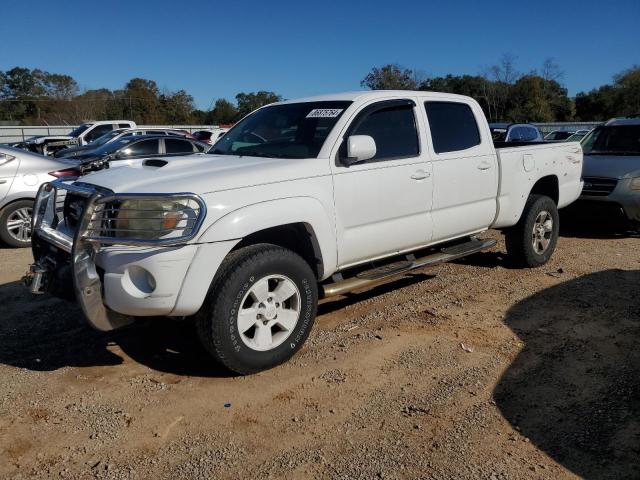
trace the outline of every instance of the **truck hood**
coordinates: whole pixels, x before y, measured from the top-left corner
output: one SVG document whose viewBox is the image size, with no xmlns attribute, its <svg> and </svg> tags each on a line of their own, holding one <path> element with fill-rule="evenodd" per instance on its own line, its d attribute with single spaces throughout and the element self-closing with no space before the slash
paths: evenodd
<svg viewBox="0 0 640 480">
<path fill-rule="evenodd" d="M 640 169 L 640 156 L 608 155 L 584 155 L 582 177 L 603 177 L 620 179 L 627 176 L 634 176 Z"/>
<path fill-rule="evenodd" d="M 56 141 L 71 140 L 75 138 L 67 135 L 56 135 L 54 136 L 35 136 L 25 140 L 25 143 L 30 144 L 41 144 L 47 141 Z"/>
<path fill-rule="evenodd" d="M 110 168 L 89 174 L 81 178 L 81 182 L 95 185 L 107 188 L 117 193 L 171 193 L 188 192 L 202 195 L 218 191 L 259 185 L 321 175 L 324 170 L 329 171 L 328 163 L 319 159 L 278 159 L 257 157 L 222 155 L 195 154 L 195 155 L 171 157 L 154 157 L 143 159 L 114 161 L 110 162 Z"/>
</svg>

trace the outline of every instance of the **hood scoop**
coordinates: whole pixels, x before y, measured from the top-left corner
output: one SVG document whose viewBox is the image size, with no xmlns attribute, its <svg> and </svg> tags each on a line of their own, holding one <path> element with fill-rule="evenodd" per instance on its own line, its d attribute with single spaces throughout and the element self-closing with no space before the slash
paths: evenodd
<svg viewBox="0 0 640 480">
<path fill-rule="evenodd" d="M 151 167 L 160 168 L 166 166 L 168 163 L 168 161 L 160 159 L 148 159 L 143 162 L 143 166 L 147 167 Z"/>
</svg>

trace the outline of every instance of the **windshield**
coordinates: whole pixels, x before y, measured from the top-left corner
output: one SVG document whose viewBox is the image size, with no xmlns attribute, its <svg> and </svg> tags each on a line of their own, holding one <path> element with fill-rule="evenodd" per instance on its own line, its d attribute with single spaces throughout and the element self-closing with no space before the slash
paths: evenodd
<svg viewBox="0 0 640 480">
<path fill-rule="evenodd" d="M 73 137 L 77 137 L 79 136 L 91 126 L 93 125 L 89 123 L 87 124 L 83 124 L 77 127 L 68 134 L 69 136 Z"/>
<path fill-rule="evenodd" d="M 90 142 L 91 146 L 96 147 L 103 145 L 113 138 L 123 133 L 123 130 L 113 130 L 101 136 L 94 140 L 95 141 Z"/>
<path fill-rule="evenodd" d="M 565 141 L 569 142 L 574 141 L 579 141 L 587 134 L 585 133 L 575 133 L 566 139 Z"/>
<path fill-rule="evenodd" d="M 584 139 L 582 143 L 583 150 L 585 155 L 640 155 L 640 125 L 614 125 L 610 126 L 600 126 L 595 129 L 588 135 Z"/>
<path fill-rule="evenodd" d="M 501 142 L 505 141 L 507 132 L 507 129 L 503 128 L 492 128 L 491 131 L 493 141 L 497 142 Z"/>
<path fill-rule="evenodd" d="M 136 139 L 134 136 L 125 136 L 121 138 L 112 142 L 106 144 L 95 150 L 94 154 L 108 154 L 114 152 L 123 146 L 131 142 Z"/>
<path fill-rule="evenodd" d="M 322 101 L 276 105 L 263 108 L 254 112 L 240 122 L 220 139 L 209 153 L 228 155 L 241 155 L 274 158 L 289 158 L 296 159 L 316 157 L 329 133 L 346 108 L 350 105 L 351 101 Z"/>
</svg>

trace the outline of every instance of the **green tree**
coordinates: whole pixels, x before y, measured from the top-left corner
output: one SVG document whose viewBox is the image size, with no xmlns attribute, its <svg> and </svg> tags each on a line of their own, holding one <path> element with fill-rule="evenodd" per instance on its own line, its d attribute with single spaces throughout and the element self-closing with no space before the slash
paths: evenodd
<svg viewBox="0 0 640 480">
<path fill-rule="evenodd" d="M 506 119 L 513 122 L 549 122 L 555 120 L 553 111 L 545 93 L 544 79 L 536 75 L 525 75 L 514 84 L 509 97 L 509 109 L 506 115 Z"/>
<path fill-rule="evenodd" d="M 53 74 L 47 73 L 44 78 L 45 94 L 46 96 L 58 99 L 70 100 L 78 95 L 79 90 L 77 82 L 72 77 L 67 75 Z"/>
<path fill-rule="evenodd" d="M 125 86 L 122 92 L 122 100 L 125 105 L 125 111 L 129 111 L 129 117 L 136 122 L 142 124 L 159 124 L 163 123 L 165 116 L 161 109 L 159 89 L 155 81 L 139 78 L 133 78 Z"/>
<path fill-rule="evenodd" d="M 616 99 L 615 88 L 611 85 L 605 85 L 587 92 L 581 92 L 576 95 L 575 99 L 576 119 L 582 121 L 602 121 L 615 116 L 616 106 Z"/>
<path fill-rule="evenodd" d="M 247 93 L 241 92 L 236 95 L 238 117 L 241 118 L 255 110 L 263 106 L 276 102 L 281 101 L 282 97 L 273 92 L 267 91 L 260 91 Z"/>
<path fill-rule="evenodd" d="M 396 64 L 388 64 L 379 68 L 375 67 L 368 73 L 360 83 L 362 87 L 366 87 L 372 90 L 417 90 L 419 85 L 416 73 L 413 70 L 404 68 Z"/>
<path fill-rule="evenodd" d="M 576 95 L 575 104 L 577 118 L 584 121 L 597 120 L 605 120 L 613 117 L 640 114 L 640 66 L 634 66 L 614 76 L 613 84 L 604 85 L 589 92 L 581 92 Z"/>
<path fill-rule="evenodd" d="M 31 98 L 44 95 L 46 91 L 44 85 L 44 72 L 40 70 L 30 70 L 26 68 L 19 67 L 15 67 L 5 72 L 4 77 L 2 96 L 6 98 L 12 98 L 16 99 L 25 98 Z"/>
<path fill-rule="evenodd" d="M 193 97 L 183 90 L 180 90 L 176 92 L 170 92 L 160 95 L 160 106 L 164 116 L 164 123 L 177 124 L 187 124 L 192 122 L 193 113 L 195 109 L 194 104 Z"/>
<path fill-rule="evenodd" d="M 494 121 L 498 119 L 503 112 L 496 112 L 495 96 L 494 91 L 498 88 L 495 84 L 484 77 L 478 75 L 474 76 L 469 75 L 455 76 L 450 74 L 444 77 L 436 77 L 425 80 L 420 86 L 420 90 L 443 92 L 464 95 L 472 97 L 479 102 L 485 114 L 490 121 Z"/>
<path fill-rule="evenodd" d="M 640 66 L 633 66 L 633 67 L 619 74 L 614 77 L 614 85 L 617 90 L 617 115 L 635 115 L 640 114 Z"/>
<path fill-rule="evenodd" d="M 229 101 L 223 98 L 216 100 L 214 107 L 207 115 L 205 119 L 206 124 L 214 125 L 227 124 L 231 124 L 237 121 L 239 116 L 238 109 Z"/>
</svg>

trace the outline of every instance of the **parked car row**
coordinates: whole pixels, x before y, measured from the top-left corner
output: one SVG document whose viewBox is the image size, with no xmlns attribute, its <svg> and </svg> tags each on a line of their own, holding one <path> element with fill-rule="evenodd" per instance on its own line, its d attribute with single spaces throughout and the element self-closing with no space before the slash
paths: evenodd
<svg viewBox="0 0 640 480">
<path fill-rule="evenodd" d="M 94 150 L 108 143 L 111 143 L 124 137 L 140 135 L 169 135 L 181 137 L 192 137 L 187 131 L 159 128 L 119 128 L 108 132 L 87 144 L 70 147 L 58 150 L 54 155 L 56 157 L 70 158 L 85 154 L 86 152 Z"/>
<path fill-rule="evenodd" d="M 18 142 L 13 146 L 45 155 L 52 155 L 63 149 L 74 146 L 81 146 L 89 144 L 109 132 L 116 129 L 127 129 L 136 128 L 135 122 L 127 120 L 107 120 L 103 121 L 90 122 L 84 123 L 74 129 L 68 135 L 50 135 L 36 136 L 28 139 L 23 142 Z"/>
<path fill-rule="evenodd" d="M 135 122 L 127 120 L 106 120 L 104 121 L 87 122 L 73 129 L 68 135 L 45 135 L 32 137 L 21 142 L 17 142 L 11 145 L 17 148 L 21 148 L 36 153 L 61 157 L 70 157 L 89 149 L 94 149 L 106 143 L 127 135 L 141 135 L 154 133 L 156 134 L 181 136 L 197 140 L 212 146 L 229 128 L 217 128 L 197 131 L 192 134 L 186 130 L 172 129 L 158 127 L 154 128 L 137 128 Z"/>
<path fill-rule="evenodd" d="M 496 142 L 513 143 L 517 142 L 522 143 L 532 143 L 545 141 L 549 142 L 556 141 L 579 141 L 591 131 L 589 130 L 555 130 L 543 136 L 541 130 L 536 126 L 532 124 L 508 123 L 491 123 L 490 127 L 493 139 Z"/>
<path fill-rule="evenodd" d="M 547 134 L 544 138 L 545 141 L 578 141 L 584 137 L 591 130 L 579 130 L 575 131 L 569 130 L 554 130 Z"/>
</svg>

